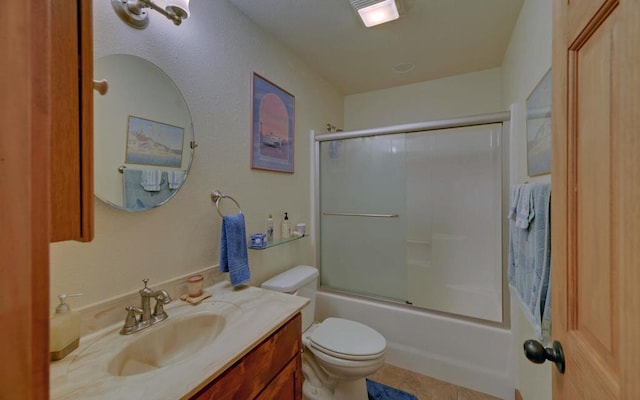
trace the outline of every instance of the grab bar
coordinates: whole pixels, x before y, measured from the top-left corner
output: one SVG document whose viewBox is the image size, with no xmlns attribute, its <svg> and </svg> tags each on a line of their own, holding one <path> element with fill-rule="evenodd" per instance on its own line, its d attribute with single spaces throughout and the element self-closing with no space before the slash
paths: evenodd
<svg viewBox="0 0 640 400">
<path fill-rule="evenodd" d="M 358 213 L 353 213 L 331 212 L 323 212 L 323 215 L 340 216 L 345 216 L 364 217 L 385 218 L 398 218 L 400 214 L 380 214 Z"/>
</svg>

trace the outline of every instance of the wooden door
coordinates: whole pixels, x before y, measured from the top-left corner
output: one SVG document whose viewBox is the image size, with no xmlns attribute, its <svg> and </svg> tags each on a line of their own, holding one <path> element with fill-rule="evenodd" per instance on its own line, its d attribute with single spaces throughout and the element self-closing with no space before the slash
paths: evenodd
<svg viewBox="0 0 640 400">
<path fill-rule="evenodd" d="M 49 142 L 50 136 L 49 49 L 50 43 L 49 26 L 50 0 L 2 0 L 2 9 L 6 17 L 0 27 L 0 120 L 3 124 L 0 136 L 0 160 L 2 191 L 0 199 L 0 323 L 0 399 L 48 399 L 48 358 L 49 234 Z"/>
<path fill-rule="evenodd" d="M 562 374 L 553 369 L 553 399 L 640 399 L 640 0 L 554 0 L 553 86 L 552 253 L 553 338 L 563 345 L 567 371 Z"/>
</svg>

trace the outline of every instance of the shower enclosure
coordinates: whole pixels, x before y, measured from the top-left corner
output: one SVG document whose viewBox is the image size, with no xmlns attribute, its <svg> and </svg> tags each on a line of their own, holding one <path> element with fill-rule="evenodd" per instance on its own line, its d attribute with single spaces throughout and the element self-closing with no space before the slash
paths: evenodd
<svg viewBox="0 0 640 400">
<path fill-rule="evenodd" d="M 503 251 L 505 167 L 503 121 L 508 120 L 508 112 L 451 120 L 359 131 L 315 135 L 317 223 L 319 242 L 318 254 L 322 287 L 367 297 L 403 303 L 426 309 L 499 323 L 503 322 Z"/>
</svg>

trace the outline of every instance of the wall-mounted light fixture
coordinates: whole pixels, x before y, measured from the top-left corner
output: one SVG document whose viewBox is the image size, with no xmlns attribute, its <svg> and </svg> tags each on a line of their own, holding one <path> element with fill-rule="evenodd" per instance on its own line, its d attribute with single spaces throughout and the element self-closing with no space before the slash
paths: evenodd
<svg viewBox="0 0 640 400">
<path fill-rule="evenodd" d="M 358 13 L 365 26 L 370 27 L 395 20 L 399 18 L 399 13 L 396 5 L 395 0 L 350 0 L 351 5 Z"/>
<path fill-rule="evenodd" d="M 111 0 L 112 5 L 117 15 L 127 24 L 137 29 L 145 29 L 149 23 L 149 18 L 147 9 L 153 9 L 172 21 L 176 25 L 180 25 L 183 19 L 189 18 L 189 0 Z"/>
</svg>

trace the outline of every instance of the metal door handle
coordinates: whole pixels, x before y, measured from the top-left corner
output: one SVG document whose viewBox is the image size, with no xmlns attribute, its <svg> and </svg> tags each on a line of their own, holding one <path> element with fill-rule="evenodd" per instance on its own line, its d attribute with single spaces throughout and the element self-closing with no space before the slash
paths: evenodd
<svg viewBox="0 0 640 400">
<path fill-rule="evenodd" d="M 532 363 L 541 364 L 548 360 L 553 362 L 560 373 L 564 373 L 565 367 L 565 362 L 563 350 L 561 345 L 558 341 L 554 341 L 551 347 L 546 348 L 539 342 L 535 340 L 526 340 L 523 345 L 525 355 Z"/>
</svg>

